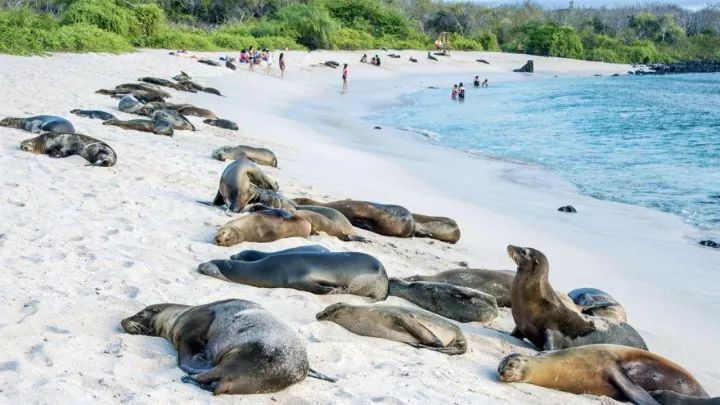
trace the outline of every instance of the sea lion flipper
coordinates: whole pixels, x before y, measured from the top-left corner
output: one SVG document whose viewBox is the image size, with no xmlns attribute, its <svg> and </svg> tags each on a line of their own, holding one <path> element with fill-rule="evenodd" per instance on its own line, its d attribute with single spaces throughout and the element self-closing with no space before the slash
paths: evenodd
<svg viewBox="0 0 720 405">
<path fill-rule="evenodd" d="M 511 333 L 510 335 L 518 339 L 523 340 L 524 340 L 524 337 L 522 333 L 516 326 Z"/>
<path fill-rule="evenodd" d="M 239 213 L 241 209 L 240 204 L 240 198 L 238 193 L 236 193 L 233 197 L 231 202 L 229 206 L 228 207 L 228 211 L 234 213 Z"/>
<path fill-rule="evenodd" d="M 436 348 L 444 346 L 441 340 L 418 319 L 408 319 L 405 317 L 399 317 L 397 320 L 399 325 L 402 326 L 405 331 L 417 339 L 419 342 L 411 345 L 415 347 L 428 348 L 436 349 Z"/>
<path fill-rule="evenodd" d="M 205 309 L 193 311 L 192 315 L 183 323 L 178 333 L 180 337 L 177 343 L 178 355 L 178 365 L 182 370 L 192 374 L 197 374 L 205 372 L 213 368 L 211 356 L 206 351 L 206 338 L 208 329 L 215 317 L 212 311 Z"/>
<path fill-rule="evenodd" d="M 219 190 L 218 191 L 213 201 L 213 205 L 218 206 L 226 205 L 223 197 Z"/>
<path fill-rule="evenodd" d="M 610 383 L 631 401 L 635 404 L 640 405 L 659 405 L 659 403 L 645 390 L 628 378 L 626 374 L 617 367 L 613 367 L 609 372 L 608 376 Z"/>
</svg>

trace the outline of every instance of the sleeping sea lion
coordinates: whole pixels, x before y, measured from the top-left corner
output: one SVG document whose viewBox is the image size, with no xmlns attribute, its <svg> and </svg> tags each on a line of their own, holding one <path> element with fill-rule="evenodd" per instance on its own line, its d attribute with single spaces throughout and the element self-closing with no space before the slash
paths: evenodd
<svg viewBox="0 0 720 405">
<path fill-rule="evenodd" d="M 335 322 L 350 331 L 359 335 L 381 338 L 405 343 L 416 348 L 424 348 L 450 355 L 457 355 L 465 353 L 467 348 L 466 339 L 458 326 L 446 319 L 424 310 L 416 308 L 386 305 L 376 305 L 358 306 L 342 303 L 335 303 L 316 315 L 316 319 L 320 321 L 325 320 Z"/>
<path fill-rule="evenodd" d="M 301 237 L 305 238 L 309 236 L 311 231 L 311 225 L 304 219 L 286 211 L 278 209 L 271 209 L 242 216 L 229 222 L 220 228 L 216 234 L 215 239 L 216 244 L 220 246 L 230 246 L 244 242 L 270 242 L 281 239 L 291 237 Z"/>
<path fill-rule="evenodd" d="M 295 210 L 292 202 L 277 192 L 279 188 L 276 181 L 267 176 L 255 163 L 242 157 L 230 163 L 224 170 L 221 176 L 218 190 L 212 204 L 216 206 L 226 205 L 230 212 L 239 213 L 247 204 L 260 203 L 273 208 L 280 208 L 291 211 Z"/>
<path fill-rule="evenodd" d="M 183 105 L 178 107 L 169 107 L 186 116 L 194 116 L 211 119 L 215 119 L 217 118 L 216 114 L 209 110 L 197 107 L 190 105 Z"/>
<path fill-rule="evenodd" d="M 222 65 L 218 62 L 214 60 L 208 59 L 199 59 L 198 62 L 212 66 L 220 66 Z"/>
<path fill-rule="evenodd" d="M 142 109 L 143 107 L 142 103 L 132 95 L 125 95 L 118 103 L 118 109 L 123 112 L 130 113 L 136 113 Z"/>
<path fill-rule="evenodd" d="M 212 155 L 213 158 L 221 161 L 236 160 L 242 157 L 250 160 L 258 164 L 277 167 L 277 158 L 273 152 L 264 148 L 259 148 L 243 145 L 236 146 L 226 146 L 213 150 Z"/>
<path fill-rule="evenodd" d="M 460 238 L 460 232 L 458 224 L 452 219 L 444 217 L 434 217 L 413 213 L 413 217 L 415 226 L 413 236 L 418 237 L 427 237 L 454 244 L 458 242 Z"/>
<path fill-rule="evenodd" d="M 479 291 L 446 283 L 426 282 L 422 281 L 416 282 L 408 282 L 392 277 L 389 281 L 389 295 L 395 296 L 405 299 L 422 308 L 450 319 L 465 323 L 470 322 L 488 322 L 496 318 L 499 312 L 497 303 L 494 297 Z"/>
<path fill-rule="evenodd" d="M 330 252 L 330 250 L 320 245 L 305 245 L 297 247 L 271 252 L 263 252 L 255 250 L 245 250 L 229 257 L 231 260 L 242 261 L 255 261 L 263 259 L 267 257 L 272 256 L 290 253 L 316 253 L 321 252 L 323 253 Z"/>
<path fill-rule="evenodd" d="M 403 207 L 395 205 L 388 205 L 362 201 L 344 200 L 327 203 L 322 203 L 306 198 L 299 198 L 292 200 L 299 205 L 307 205 L 322 206 L 332 208 L 340 212 L 355 226 L 359 228 L 368 230 L 383 235 L 401 237 L 409 237 L 413 234 L 414 228 L 414 221 L 411 212 Z"/>
<path fill-rule="evenodd" d="M 427 281 L 452 284 L 458 286 L 474 289 L 493 296 L 496 299 L 498 306 L 507 307 L 511 307 L 511 294 L 512 284 L 516 273 L 512 271 L 500 270 L 472 269 L 455 269 L 446 271 L 430 276 L 417 275 L 406 278 L 403 280 L 412 282 L 417 281 Z"/>
<path fill-rule="evenodd" d="M 585 346 L 541 353 L 534 356 L 527 356 L 519 354 L 510 354 L 503 359 L 498 368 L 500 380 L 506 382 L 523 382 L 572 393 L 606 396 L 623 401 L 628 400 L 634 403 L 644 405 L 659 404 L 648 392 L 667 391 L 700 399 L 707 399 L 708 395 L 693 376 L 680 366 L 658 355 L 647 351 L 620 345 L 604 344 L 594 344 Z"/>
<path fill-rule="evenodd" d="M 34 138 L 22 141 L 20 147 L 21 150 L 37 154 L 46 154 L 54 158 L 61 158 L 73 155 L 78 155 L 89 161 L 91 166 L 100 166 L 107 167 L 112 166 L 116 163 L 117 157 L 115 151 L 107 144 L 97 139 L 84 135 L 74 133 L 72 134 L 46 133 Z"/>
<path fill-rule="evenodd" d="M 107 120 L 112 119 L 117 119 L 114 115 L 103 111 L 95 110 L 85 110 L 76 109 L 69 111 L 72 113 L 79 116 L 84 117 L 95 119 Z"/>
<path fill-rule="evenodd" d="M 300 252 L 296 251 L 270 255 L 255 261 L 215 260 L 200 265 L 197 270 L 203 274 L 224 280 L 262 288 L 290 288 L 322 295 L 327 294 L 350 294 L 367 297 L 377 300 L 386 299 L 388 291 L 388 278 L 382 263 L 372 256 L 357 252 Z"/>
<path fill-rule="evenodd" d="M 606 292 L 593 288 L 575 289 L 567 294 L 582 313 L 593 316 L 597 316 L 610 318 L 625 322 L 627 321 L 626 312 L 622 305 Z"/>
<path fill-rule="evenodd" d="M 184 377 L 183 381 L 192 382 L 216 394 L 250 394 L 275 392 L 301 381 L 307 376 L 329 381 L 333 380 L 309 368 L 306 351 L 298 335 L 261 306 L 253 302 L 239 299 L 231 299 L 198 306 L 174 304 L 158 304 L 149 306 L 135 315 L 121 321 L 122 328 L 130 334 L 164 337 L 177 349 L 178 366 L 193 377 Z"/>
<path fill-rule="evenodd" d="M 116 126 L 125 129 L 145 132 L 149 132 L 160 135 L 173 136 L 174 132 L 172 126 L 168 123 L 164 121 L 159 121 L 142 119 L 126 120 L 111 119 L 103 122 L 104 125 Z"/>
<path fill-rule="evenodd" d="M 313 231 L 319 232 L 323 232 L 329 235 L 345 241 L 367 242 L 366 239 L 356 234 L 355 229 L 346 217 L 336 210 L 328 207 L 318 206 L 296 206 L 297 213 L 310 222 L 313 227 Z M 324 218 L 317 217 L 319 215 Z"/>
<path fill-rule="evenodd" d="M 510 256 L 518 266 L 511 293 L 512 312 L 518 332 L 541 350 L 553 350 L 602 343 L 623 345 L 647 350 L 647 346 L 641 336 L 629 324 L 608 318 L 589 316 L 569 308 L 552 288 L 548 280 L 549 264 L 546 256 L 536 249 L 519 247 L 510 245 L 507 249 Z"/>
<path fill-rule="evenodd" d="M 142 77 L 137 80 L 139 81 L 154 84 L 160 86 L 167 87 L 182 91 L 189 91 L 186 87 L 179 84 L 166 79 L 157 78 L 153 77 Z"/>
<path fill-rule="evenodd" d="M 172 110 L 166 109 L 160 109 L 154 111 L 151 116 L 152 120 L 157 121 L 163 121 L 168 123 L 173 129 L 178 130 L 185 130 L 196 131 L 196 129 L 192 123 L 185 117 L 178 113 Z"/>
<path fill-rule="evenodd" d="M 221 128 L 232 130 L 237 130 L 239 129 L 238 125 L 234 122 L 229 120 L 223 119 L 205 119 L 203 122 L 206 124 L 214 126 Z"/>
<path fill-rule="evenodd" d="M 50 115 L 40 115 L 24 118 L 18 118 L 8 117 L 0 120 L 0 126 L 19 129 L 34 133 L 48 132 L 66 134 L 71 134 L 76 132 L 71 122 L 64 118 Z"/>
</svg>

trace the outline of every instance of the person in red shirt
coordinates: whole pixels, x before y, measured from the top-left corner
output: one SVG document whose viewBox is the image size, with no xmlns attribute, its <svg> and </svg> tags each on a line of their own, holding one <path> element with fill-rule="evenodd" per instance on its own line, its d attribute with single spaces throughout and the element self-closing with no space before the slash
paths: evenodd
<svg viewBox="0 0 720 405">
<path fill-rule="evenodd" d="M 343 90 L 346 90 L 347 88 L 348 76 L 349 76 L 348 63 L 344 64 L 342 73 L 343 85 Z"/>
</svg>

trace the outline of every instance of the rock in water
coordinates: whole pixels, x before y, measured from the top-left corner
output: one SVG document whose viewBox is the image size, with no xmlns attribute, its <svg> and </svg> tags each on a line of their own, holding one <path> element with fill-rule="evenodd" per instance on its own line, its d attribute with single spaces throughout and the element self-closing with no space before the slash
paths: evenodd
<svg viewBox="0 0 720 405">
<path fill-rule="evenodd" d="M 522 72 L 533 73 L 534 71 L 534 65 L 533 60 L 528 60 L 526 64 L 521 68 L 519 69 L 515 69 L 514 72 Z"/>
<path fill-rule="evenodd" d="M 573 206 L 569 205 L 565 206 L 558 208 L 558 211 L 562 212 L 571 213 L 577 213 L 577 211 Z"/>
</svg>

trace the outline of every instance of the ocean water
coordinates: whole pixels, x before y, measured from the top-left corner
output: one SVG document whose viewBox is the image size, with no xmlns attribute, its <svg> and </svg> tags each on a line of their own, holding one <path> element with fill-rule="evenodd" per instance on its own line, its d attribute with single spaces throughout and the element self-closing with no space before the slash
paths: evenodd
<svg viewBox="0 0 720 405">
<path fill-rule="evenodd" d="M 450 100 L 451 83 L 446 89 L 428 89 L 405 96 L 400 104 L 373 117 L 377 122 L 415 132 L 433 142 L 472 153 L 502 159 L 523 161 L 541 165 L 562 175 L 577 187 L 580 192 L 596 198 L 639 205 L 679 215 L 706 235 L 718 236 L 720 229 L 720 74 L 691 74 L 674 76 L 557 78 L 528 81 L 493 83 L 485 89 L 466 88 L 466 101 L 458 102 Z"/>
</svg>

